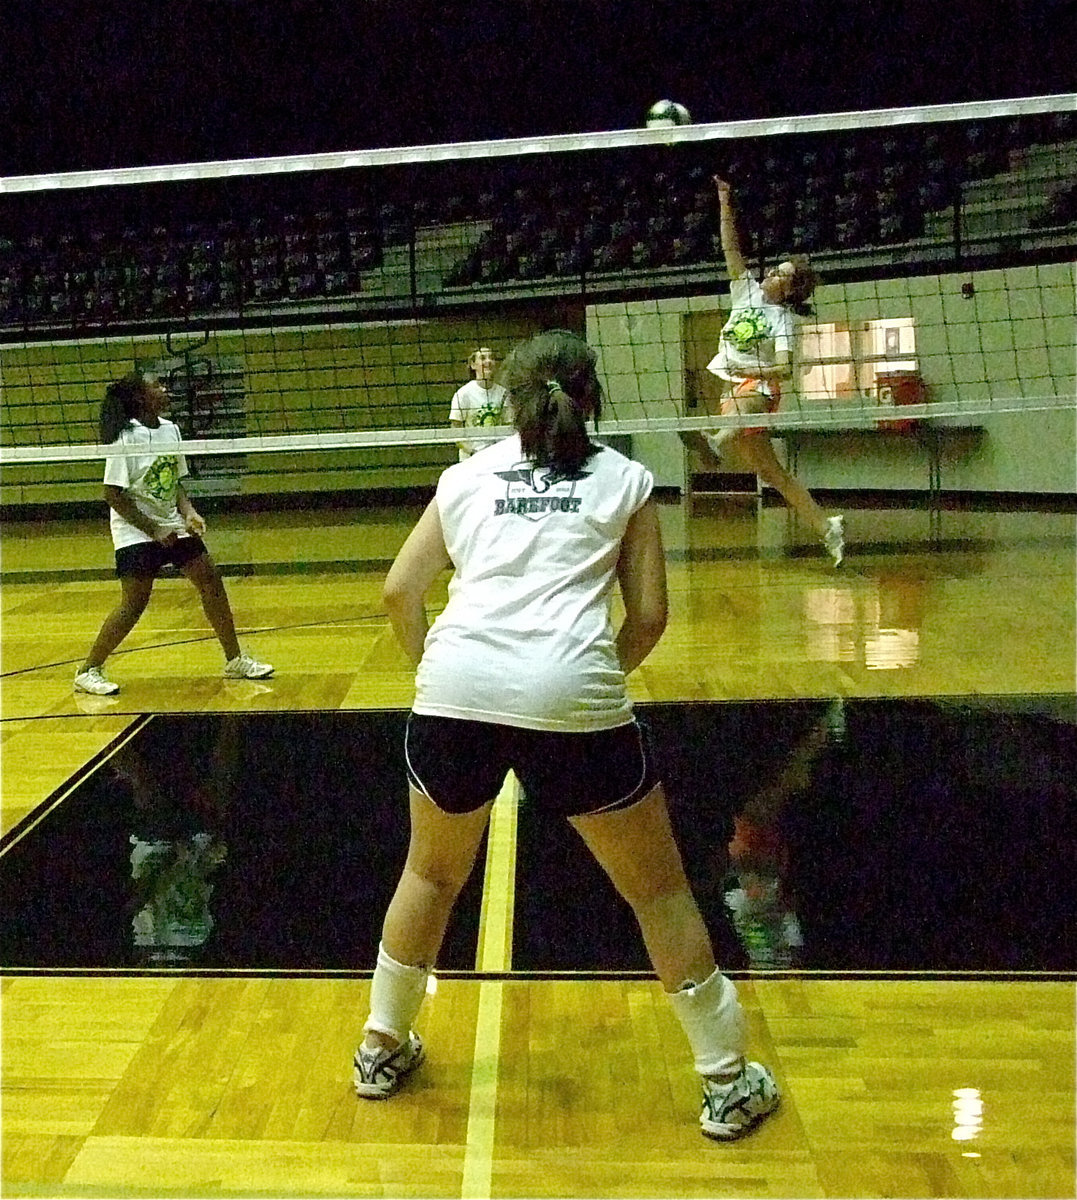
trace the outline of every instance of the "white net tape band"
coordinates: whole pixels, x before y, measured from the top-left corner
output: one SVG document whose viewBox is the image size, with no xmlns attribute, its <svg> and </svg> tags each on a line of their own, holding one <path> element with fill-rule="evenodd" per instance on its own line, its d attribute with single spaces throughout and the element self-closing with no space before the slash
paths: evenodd
<svg viewBox="0 0 1077 1200">
<path fill-rule="evenodd" d="M 1045 395 L 1000 398 L 977 401 L 974 411 L 968 405 L 937 403 L 850 406 L 840 411 L 714 415 L 699 417 L 651 417 L 605 421 L 594 432 L 599 439 L 625 435 L 687 432 L 731 428 L 767 428 L 779 436 L 785 431 L 818 429 L 845 430 L 871 430 L 897 422 L 919 422 L 935 419 L 966 426 L 980 423 L 979 418 L 992 414 L 1040 411 L 1077 407 L 1077 397 Z M 343 450 L 397 446 L 438 445 L 480 440 L 485 442 L 512 434 L 512 428 L 500 426 L 476 429 L 440 428 L 347 431 L 308 434 L 184 440 L 175 444 L 175 451 L 191 456 L 249 453 L 278 453 Z M 120 456 L 145 456 L 146 446 L 118 447 L 114 445 L 82 444 L 74 445 L 0 447 L 0 465 L 94 460 Z"/>
<path fill-rule="evenodd" d="M 13 319 L 34 326 L 36 313 L 56 316 L 33 331 L 13 326 L 0 338 L 5 440 L 0 465 L 91 462 L 129 451 L 94 443 L 98 402 L 105 382 L 142 364 L 165 375 L 181 427 L 193 435 L 176 448 L 192 457 L 434 447 L 439 453 L 387 456 L 370 470 L 435 469 L 455 443 L 479 442 L 510 433 L 507 428 L 447 426 L 452 366 L 459 368 L 474 345 L 510 346 L 541 318 L 501 313 L 495 306 L 518 294 L 537 303 L 570 301 L 584 310 L 608 400 L 597 436 L 671 434 L 723 428 L 761 428 L 774 432 L 890 429 L 934 421 L 963 427 L 982 424 L 985 416 L 1073 408 L 1073 240 L 1063 211 L 1058 220 L 1041 221 L 1054 194 L 1064 196 L 1077 150 L 1077 94 L 661 128 L 0 178 L 0 193 L 99 188 L 98 196 L 59 198 L 77 208 L 84 200 L 112 199 L 108 188 L 146 183 L 218 179 L 226 191 L 250 176 L 369 167 L 376 181 L 378 169 L 402 164 L 446 164 L 445 185 L 470 189 L 506 173 L 506 158 L 616 149 L 619 171 L 628 150 L 687 143 L 835 132 L 837 146 L 853 151 L 857 133 L 881 129 L 1067 113 L 1067 121 L 1033 122 L 1028 160 L 1001 137 L 994 156 L 979 155 L 1002 173 L 970 201 L 971 220 L 979 204 L 1002 229 L 992 253 L 1005 256 L 973 280 L 958 277 L 982 264 L 953 243 L 956 202 L 948 191 L 943 231 L 925 223 L 905 235 L 908 244 L 885 239 L 873 253 L 836 249 L 846 280 L 823 277 L 818 322 L 805 327 L 802 380 L 785 395 L 779 412 L 728 416 L 706 415 L 700 403 L 726 303 L 691 289 L 721 290 L 714 233 L 703 224 L 711 245 L 695 257 L 671 260 L 701 271 L 661 283 L 687 294 L 654 300 L 648 289 L 653 283 L 650 267 L 600 261 L 525 274 L 454 278 L 456 267 L 482 252 L 490 210 L 477 203 L 458 224 L 435 222 L 410 241 L 371 202 L 344 220 L 328 200 L 327 213 L 293 214 L 302 265 L 310 269 L 324 231 L 332 251 L 347 224 L 347 235 L 378 236 L 377 258 L 363 259 L 364 243 L 345 253 L 356 277 L 330 292 L 326 265 L 324 289 L 268 326 L 253 283 L 265 282 L 253 223 L 233 247 L 231 266 L 244 270 L 243 303 L 236 312 L 212 295 L 200 341 L 190 325 L 163 318 L 163 327 L 110 336 L 108 320 L 80 328 L 76 318 L 99 294 L 136 301 L 131 320 L 147 321 L 141 271 L 166 298 L 218 254 L 229 231 L 210 226 L 206 248 L 181 239 L 155 244 L 164 229 L 147 233 L 146 263 L 126 244 L 106 243 L 111 258 L 81 248 L 76 238 L 69 280 L 45 260 L 70 252 L 47 242 L 29 251 Z M 704 188 L 688 215 L 676 212 L 687 238 L 689 217 L 714 204 L 707 167 L 691 167 Z M 267 238 L 270 268 L 289 272 L 286 240 Z M 961 137 L 943 136 L 942 168 L 949 155 L 976 157 Z M 886 185 L 917 200 L 905 163 L 890 164 L 902 186 Z M 603 190 L 605 164 L 571 160 Z M 539 213 L 542 232 L 560 238 L 560 213 Z M 608 238 L 635 193 L 618 194 Z M 468 186 L 459 187 L 452 161 L 469 159 Z M 411 314 L 394 320 L 362 319 L 387 307 Z M 994 144 L 994 131 L 969 127 L 979 146 Z M 505 211 L 508 225 L 518 218 L 516 191 Z M 161 255 L 177 278 L 156 278 Z M 53 309 L 51 288 L 74 309 Z M 655 174 L 647 153 L 642 174 L 648 183 Z M 577 236 L 583 210 L 568 213 Z M 99 285 L 87 274 L 92 266 L 105 278 Z M 820 240 L 828 248 L 862 243 Z"/>
<path fill-rule="evenodd" d="M 1077 93 L 1002 100 L 697 124 L 672 128 L 619 130 L 508 139 L 295 155 L 0 177 L 0 193 L 10 193 L 183 181 L 481 159 L 572 151 L 605 150 L 623 147 L 737 139 L 787 134 L 862 130 L 866 128 L 1024 116 L 1077 109 Z"/>
</svg>

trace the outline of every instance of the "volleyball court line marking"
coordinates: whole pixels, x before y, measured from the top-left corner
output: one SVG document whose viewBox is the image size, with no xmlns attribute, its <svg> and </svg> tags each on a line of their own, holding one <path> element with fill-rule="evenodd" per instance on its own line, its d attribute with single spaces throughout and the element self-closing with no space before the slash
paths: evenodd
<svg viewBox="0 0 1077 1200">
<path fill-rule="evenodd" d="M 483 1200 L 491 1195 L 492 1165 L 494 1146 L 500 1057 L 503 981 L 486 979 L 480 983 L 461 1193 L 464 1200 Z M 519 785 L 510 771 L 493 806 L 488 833 L 482 906 L 476 968 L 481 971 L 507 972 L 511 966 L 512 926 Z"/>
<path fill-rule="evenodd" d="M 131 724 L 125 729 L 101 752 L 61 784 L 59 792 L 44 800 L 40 809 L 34 808 L 26 817 L 27 824 L 23 828 L 19 822 L 0 838 L 0 855 L 6 854 L 36 828 L 50 814 L 80 787 L 90 775 L 95 774 L 133 740 L 154 719 L 155 714 L 134 715 L 121 713 L 116 716 L 132 716 Z"/>
<path fill-rule="evenodd" d="M 284 625 L 243 629 L 244 638 L 271 632 L 278 633 L 307 628 L 344 627 L 368 621 L 388 622 L 388 614 L 372 614 L 367 616 L 319 621 L 304 622 Z M 195 644 L 216 640 L 216 634 L 209 632 L 194 637 L 168 641 L 155 642 L 113 651 L 113 658 L 145 651 Z M 0 679 L 10 678 L 38 671 L 80 664 L 84 657 L 68 660 L 62 660 L 0 672 Z"/>
</svg>

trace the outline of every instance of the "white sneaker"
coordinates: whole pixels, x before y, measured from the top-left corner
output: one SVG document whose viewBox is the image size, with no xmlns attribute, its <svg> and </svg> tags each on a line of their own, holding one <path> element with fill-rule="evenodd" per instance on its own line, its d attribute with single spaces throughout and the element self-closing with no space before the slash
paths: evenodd
<svg viewBox="0 0 1077 1200">
<path fill-rule="evenodd" d="M 721 1083 L 703 1076 L 703 1104 L 700 1120 L 703 1135 L 719 1140 L 734 1140 L 749 1132 L 778 1107 L 780 1096 L 775 1080 L 767 1068 L 756 1062 L 747 1062 L 738 1078 L 728 1083 Z"/>
<path fill-rule="evenodd" d="M 100 667 L 88 667 L 76 674 L 73 683 L 73 691 L 101 696 L 112 695 L 119 692 L 119 685 L 107 679 Z"/>
<path fill-rule="evenodd" d="M 274 669 L 272 665 L 255 660 L 245 653 L 241 653 L 226 663 L 224 674 L 225 678 L 240 679 L 258 679 L 267 677 L 273 674 Z"/>
<path fill-rule="evenodd" d="M 354 1085 L 357 1097 L 370 1099 L 385 1099 L 396 1092 L 405 1078 L 422 1063 L 425 1057 L 423 1044 L 417 1033 L 411 1032 L 407 1040 L 393 1050 L 368 1048 L 361 1044 L 354 1054 Z"/>
<path fill-rule="evenodd" d="M 843 560 L 844 552 L 844 517 L 839 515 L 827 518 L 827 527 L 824 537 L 824 546 L 833 559 L 835 568 L 840 566 Z"/>
</svg>

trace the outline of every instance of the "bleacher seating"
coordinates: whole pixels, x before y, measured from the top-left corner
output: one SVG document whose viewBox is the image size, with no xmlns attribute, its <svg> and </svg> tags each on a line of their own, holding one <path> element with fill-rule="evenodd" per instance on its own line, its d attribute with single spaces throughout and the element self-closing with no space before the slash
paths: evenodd
<svg viewBox="0 0 1077 1200">
<path fill-rule="evenodd" d="M 306 206 L 298 189 L 286 202 L 261 185 L 237 204 L 205 213 L 197 193 L 157 210 L 135 198 L 118 214 L 97 207 L 90 196 L 61 222 L 47 204 L 11 217 L 6 209 L 0 224 L 0 327 L 107 326 L 122 323 L 174 321 L 265 308 L 361 303 L 365 294 L 393 294 L 378 278 L 390 262 L 412 270 L 420 232 L 449 226 L 467 231 L 455 256 L 438 241 L 439 267 L 423 271 L 423 286 L 474 292 L 514 282 L 526 283 L 717 268 L 720 261 L 712 173 L 719 171 L 733 181 L 749 250 L 761 257 L 796 249 L 819 253 L 903 246 L 953 233 L 955 215 L 979 230 L 988 208 L 1009 213 L 1010 227 L 1042 230 L 1077 222 L 1077 182 L 1074 177 L 1077 117 L 1059 113 L 987 126 L 909 128 L 836 145 L 816 136 L 784 139 L 756 158 L 743 145 L 717 151 L 706 143 L 610 163 L 586 157 L 500 164 L 488 187 L 472 196 L 461 186 L 438 192 L 398 179 L 399 194 L 356 195 L 322 181 Z M 1054 177 L 1044 164 L 1061 163 Z"/>
</svg>

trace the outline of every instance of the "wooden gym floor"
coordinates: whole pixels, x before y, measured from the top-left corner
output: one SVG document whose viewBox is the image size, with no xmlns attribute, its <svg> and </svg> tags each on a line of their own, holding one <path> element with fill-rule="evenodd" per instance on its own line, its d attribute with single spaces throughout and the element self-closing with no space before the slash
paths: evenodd
<svg viewBox="0 0 1077 1200">
<path fill-rule="evenodd" d="M 266 683 L 226 682 L 192 590 L 182 580 L 162 579 L 145 617 L 108 668 L 124 689 L 116 698 L 73 697 L 70 676 L 116 596 L 106 529 L 99 522 L 9 523 L 2 529 L 2 598 L 3 1060 L 3 1194 L 45 1196 L 1074 1196 L 1074 958 L 1068 750 L 1074 738 L 1074 515 L 1054 512 L 944 512 L 937 530 L 920 510 L 849 510 L 850 557 L 836 573 L 781 510 L 728 501 L 663 507 L 673 605 L 669 632 L 631 684 L 638 702 L 665 732 L 689 866 L 749 1013 L 752 1054 L 771 1064 L 785 1093 L 781 1112 L 747 1140 L 723 1147 L 699 1137 L 697 1088 L 683 1038 L 608 893 L 579 876 L 588 919 L 571 916 L 572 848 L 536 827 L 509 782 L 420 1023 L 430 1062 L 390 1104 L 360 1104 L 350 1091 L 350 1057 L 367 1005 L 370 939 L 400 861 L 392 732 L 410 701 L 410 673 L 379 608 L 380 580 L 416 511 L 322 511 L 217 517 L 206 539 L 222 564 L 245 646 L 278 667 Z M 128 820 L 140 764 L 231 764 L 234 796 L 206 904 L 217 920 L 179 948 L 131 935 L 130 910 L 101 935 L 94 917 L 130 883 Z M 803 939 L 730 923 L 724 897 L 769 864 L 792 888 Z M 293 785 L 272 765 L 283 758 L 305 764 Z M 337 725 L 349 752 L 319 750 Z M 311 846 L 323 875 L 301 867 Z M 340 759 L 340 777 L 310 765 Z M 354 759 L 365 735 L 378 754 Z"/>
</svg>

